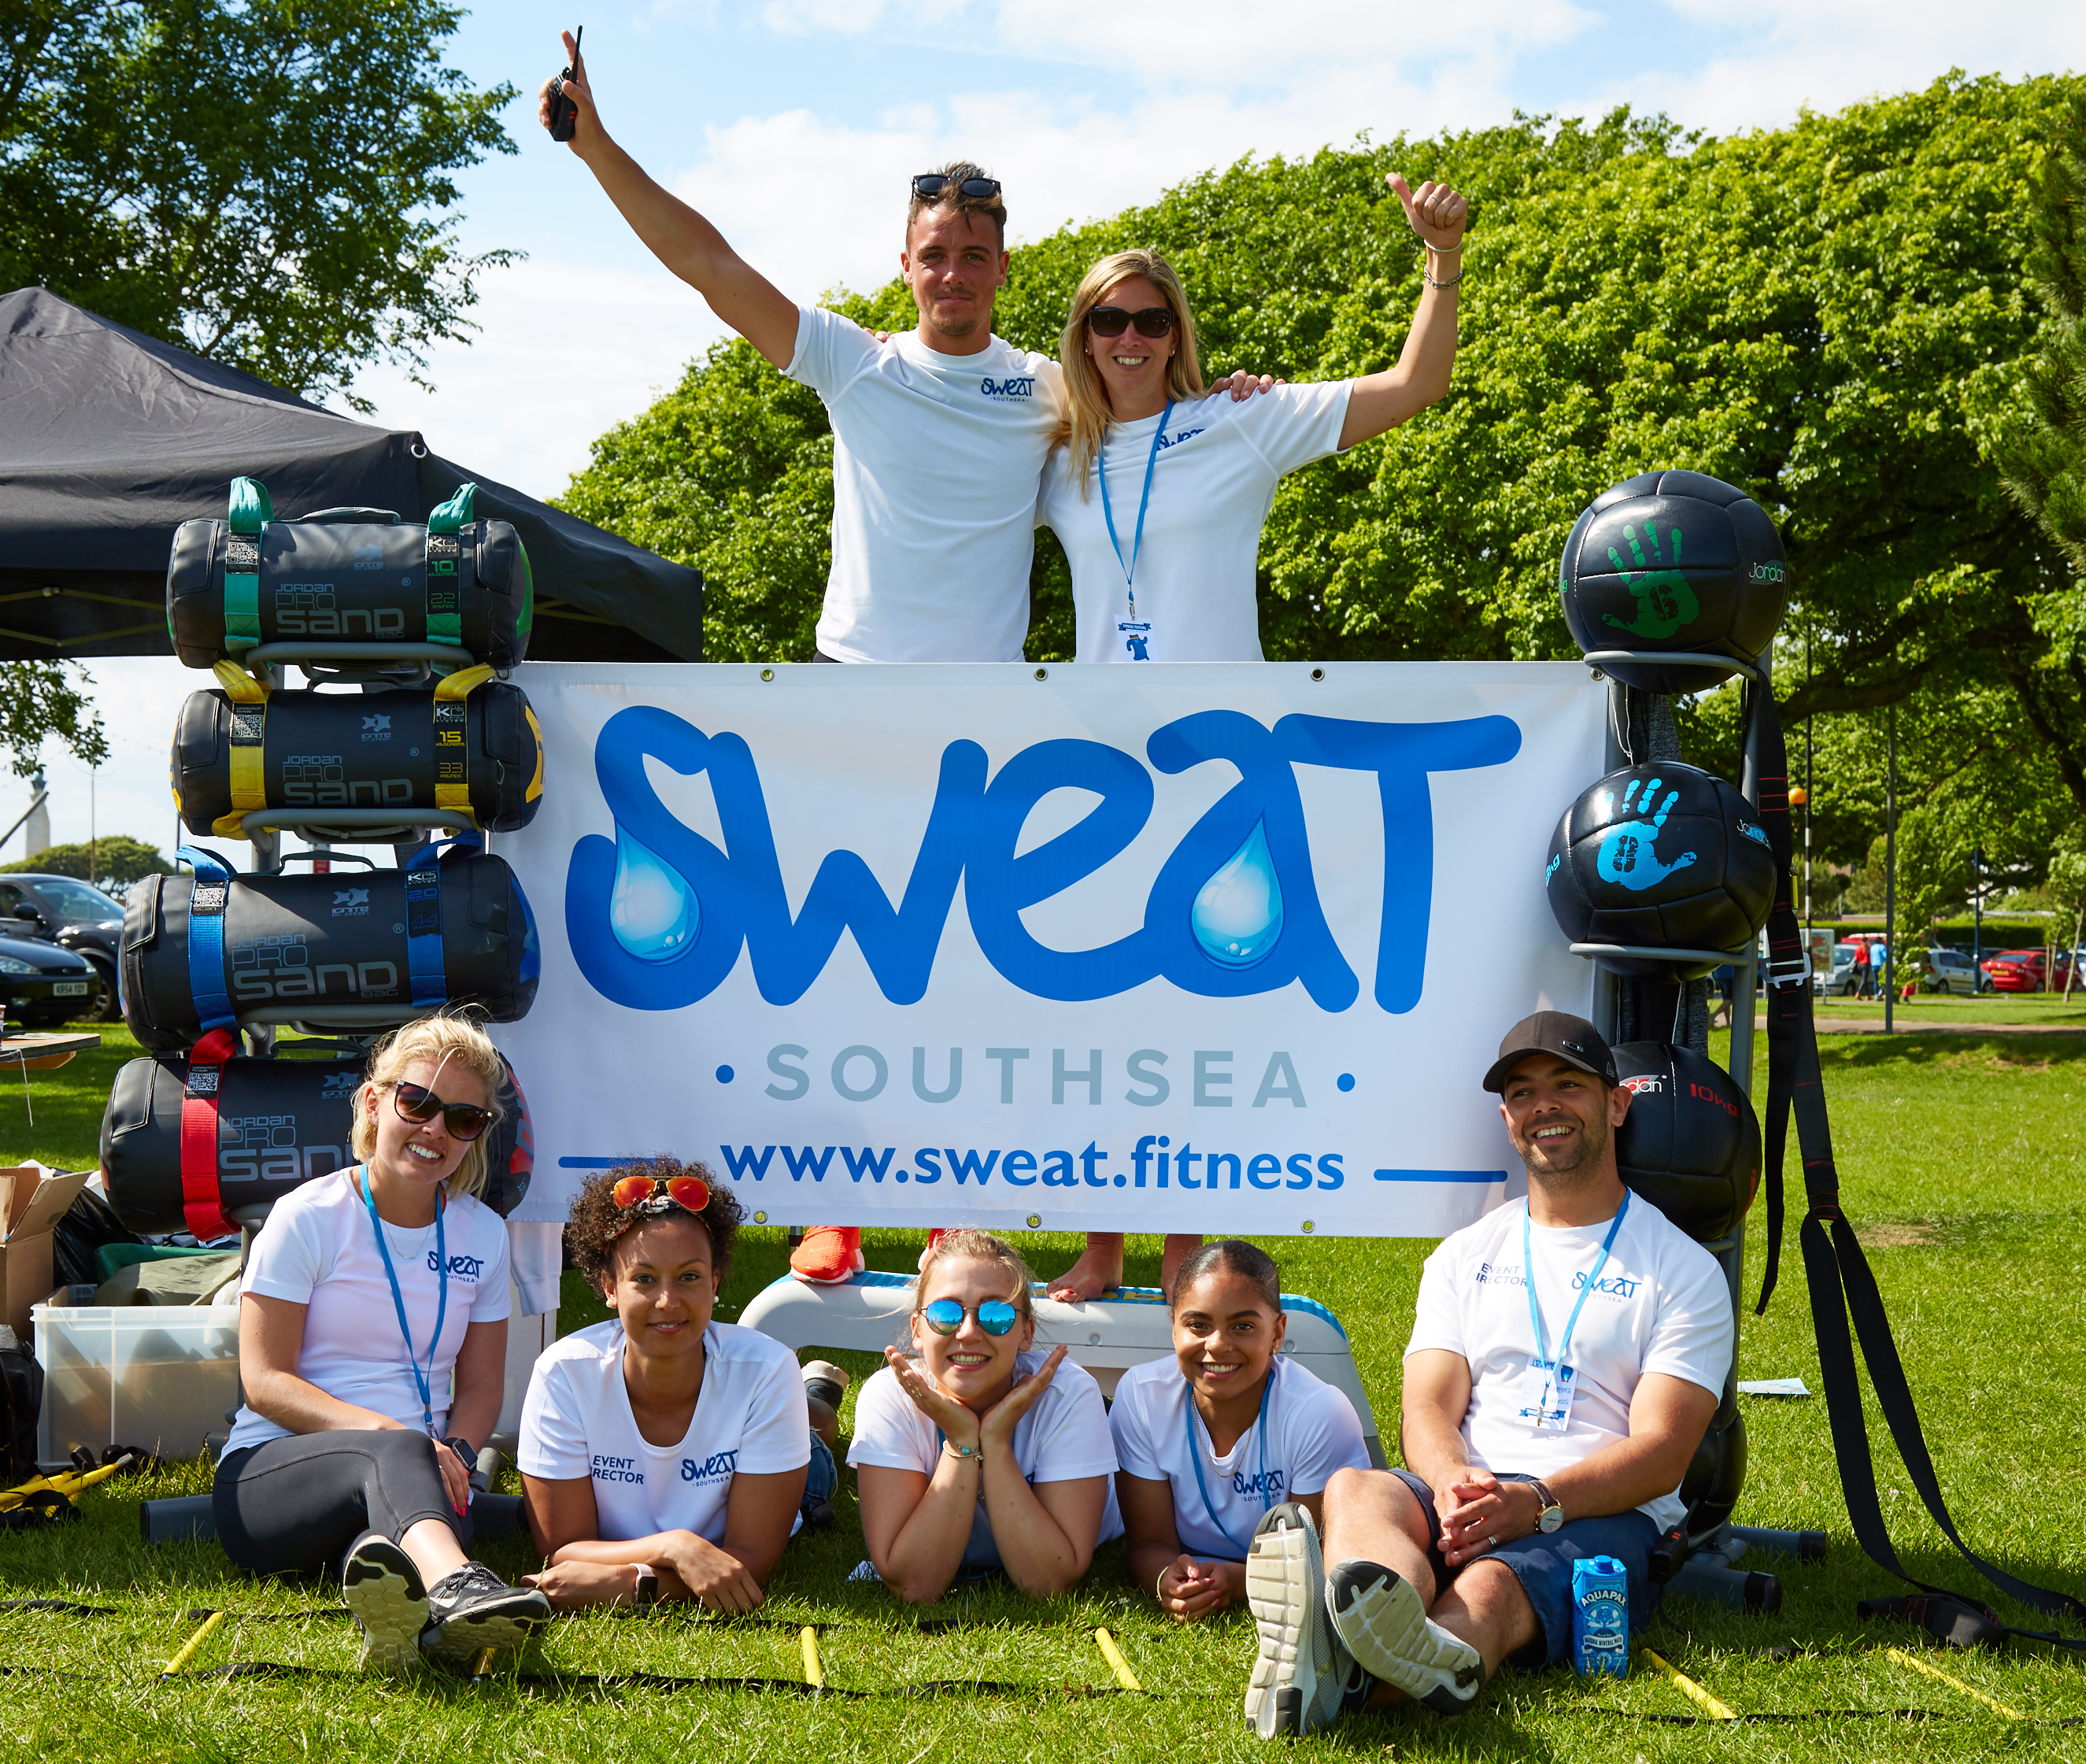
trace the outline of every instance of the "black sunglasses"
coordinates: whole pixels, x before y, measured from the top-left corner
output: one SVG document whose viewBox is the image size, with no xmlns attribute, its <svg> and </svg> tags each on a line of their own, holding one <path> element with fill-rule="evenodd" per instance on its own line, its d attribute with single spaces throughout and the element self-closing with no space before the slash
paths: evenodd
<svg viewBox="0 0 2086 1764">
<path fill-rule="evenodd" d="M 914 176 L 911 181 L 912 190 L 921 199 L 931 202 L 941 198 L 952 181 L 946 174 L 930 173 Z M 998 180 L 983 177 L 963 179 L 958 187 L 963 197 L 976 198 L 995 198 L 1000 195 L 1002 186 Z"/>
<path fill-rule="evenodd" d="M 1086 324 L 1096 334 L 1108 338 L 1120 337 L 1132 325 L 1140 335 L 1151 339 L 1168 335 L 1174 325 L 1174 314 L 1164 306 L 1152 307 L 1132 313 L 1119 307 L 1103 306 L 1092 309 L 1086 316 Z"/>
<path fill-rule="evenodd" d="M 492 1110 L 478 1106 L 458 1102 L 446 1102 L 425 1087 L 400 1080 L 394 1082 L 395 1110 L 400 1118 L 413 1123 L 424 1123 L 441 1114 L 449 1136 L 460 1141 L 471 1141 L 480 1136 L 492 1120 Z"/>
</svg>

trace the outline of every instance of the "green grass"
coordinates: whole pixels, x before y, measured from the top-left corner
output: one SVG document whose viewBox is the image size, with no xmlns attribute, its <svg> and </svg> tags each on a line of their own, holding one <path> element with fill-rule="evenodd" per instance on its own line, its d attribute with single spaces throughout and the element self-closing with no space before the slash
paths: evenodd
<svg viewBox="0 0 2086 1764">
<path fill-rule="evenodd" d="M 145 1547 L 136 1540 L 138 1496 L 202 1489 L 207 1471 L 186 1464 L 140 1486 L 89 1493 L 83 1522 L 57 1533 L 0 1537 L 0 1598 L 67 1598 L 113 1607 L 112 1617 L 0 1614 L 0 1666 L 80 1674 L 75 1680 L 15 1676 L 0 1701 L 0 1757 L 49 1758 L 414 1757 L 975 1759 L 1235 1758 L 1266 1755 L 1236 1715 L 1253 1637 L 1243 1613 L 1189 1630 L 1164 1625 L 1107 1549 L 1079 1596 L 1036 1605 L 989 1584 L 919 1614 L 843 1579 L 862 1553 L 849 1499 L 833 1531 L 794 1544 L 772 1586 L 768 1614 L 791 1626 L 729 1626 L 675 1612 L 643 1624 L 598 1617 L 561 1621 L 543 1650 L 546 1669 L 801 1679 L 797 1623 L 820 1623 L 828 1685 L 878 1693 L 932 1680 L 996 1680 L 1035 1688 L 1022 1694 L 815 1701 L 769 1693 L 468 1685 L 435 1674 L 402 1688 L 353 1677 L 351 1625 L 339 1615 L 223 1627 L 204 1644 L 193 1669 L 255 1659 L 317 1668 L 324 1677 L 156 1682 L 156 1671 L 196 1626 L 182 1613 L 204 1604 L 253 1613 L 338 1610 L 328 1589 L 240 1582 L 213 1545 Z M 2033 1579 L 2086 1596 L 2086 1468 L 2078 1451 L 2086 1204 L 2085 1038 L 1833 1035 L 1821 1049 L 1847 1208 L 1867 1240 L 1954 1511 L 1974 1545 Z M 1501 1676 L 1472 1714 L 1452 1724 L 1412 1710 L 1347 1722 L 1304 1750 L 1561 1761 L 1884 1758 L 1912 1751 L 2061 1759 L 2086 1753 L 2083 1732 L 2041 1724 L 2086 1715 L 2080 1661 L 2037 1649 L 1937 1659 L 1943 1668 L 2033 1718 L 2020 1727 L 1884 1658 L 1880 1643 L 1920 1651 L 1912 1631 L 1864 1624 L 1853 1601 L 1895 1589 L 1850 1536 L 1821 1401 L 1746 1400 L 1752 1462 L 1741 1519 L 1829 1533 L 1826 1563 L 1784 1566 L 1785 1608 L 1762 1618 L 1673 1600 L 1650 1640 L 1667 1657 L 1741 1712 L 1928 1710 L 1925 1723 L 1850 1716 L 1710 1732 L 1633 1718 L 1694 1712 L 1675 1689 L 1645 1668 L 1624 1684 L 1582 1684 L 1566 1672 Z M 1272 1243 L 1289 1288 L 1319 1297 L 1341 1315 L 1387 1425 L 1425 1242 L 1290 1239 Z M 18 1096 L 0 1102 L 0 1143 L 74 1167 L 92 1160 L 104 1087 L 128 1047 L 117 1029 L 103 1053 L 36 1079 L 36 1132 L 28 1136 Z M 1744 1319 L 1742 1374 L 1820 1380 L 1801 1267 L 1794 1254 L 1796 1193 L 1781 1287 L 1767 1317 Z M 1887 1515 L 1914 1573 L 1970 1588 L 1893 1460 L 1879 1464 Z M 781 1234 L 749 1229 L 724 1298 L 729 1317 L 784 1266 Z M 1111 1683 L 1090 1631 L 1109 1626 L 1150 1696 L 1066 1696 Z M 868 1242 L 874 1266 L 909 1268 L 918 1234 L 883 1232 Z M 1156 1279 L 1158 1240 L 1132 1238 L 1130 1278 Z M 1071 1256 L 1071 1238 L 1025 1244 L 1046 1272 Z M 484 1553 L 510 1574 L 526 1566 L 523 1546 L 508 1541 Z M 568 1281 L 565 1328 L 600 1315 Z M 1755 1208 L 1748 1275 L 1757 1283 L 1765 1219 Z M 937 1634 L 912 1627 L 917 1615 L 958 1620 Z M 1759 1651 L 1788 1645 L 1808 1657 L 1771 1660 Z"/>
</svg>

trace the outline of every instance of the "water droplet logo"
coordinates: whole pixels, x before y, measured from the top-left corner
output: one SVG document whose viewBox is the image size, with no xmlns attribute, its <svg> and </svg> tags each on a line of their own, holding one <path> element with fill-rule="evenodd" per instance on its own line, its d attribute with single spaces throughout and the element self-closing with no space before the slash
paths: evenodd
<svg viewBox="0 0 2086 1764">
<path fill-rule="evenodd" d="M 677 958 L 693 944 L 701 927 L 700 901 L 685 879 L 622 828 L 619 827 L 617 864 L 609 908 L 609 926 L 618 944 L 638 960 L 663 963 Z"/>
<path fill-rule="evenodd" d="M 1198 945 L 1211 960 L 1224 968 L 1243 969 L 1260 962 L 1271 952 L 1281 936 L 1284 922 L 1283 898 L 1263 824 L 1257 823 L 1251 835 L 1198 892 L 1190 910 L 1190 925 Z"/>
</svg>

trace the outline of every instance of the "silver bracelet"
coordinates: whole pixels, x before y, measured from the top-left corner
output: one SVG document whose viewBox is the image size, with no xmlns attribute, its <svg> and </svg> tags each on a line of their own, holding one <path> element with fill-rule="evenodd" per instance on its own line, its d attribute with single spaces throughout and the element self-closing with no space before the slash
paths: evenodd
<svg viewBox="0 0 2086 1764">
<path fill-rule="evenodd" d="M 1423 279 L 1427 285 L 1439 289 L 1452 289 L 1458 286 L 1467 271 L 1461 268 L 1454 278 L 1444 281 L 1435 279 L 1423 265 Z"/>
<path fill-rule="evenodd" d="M 981 1447 L 959 1446 L 944 1438 L 943 1451 L 960 1459 L 974 1461 L 982 1467 L 983 1455 Z"/>
</svg>

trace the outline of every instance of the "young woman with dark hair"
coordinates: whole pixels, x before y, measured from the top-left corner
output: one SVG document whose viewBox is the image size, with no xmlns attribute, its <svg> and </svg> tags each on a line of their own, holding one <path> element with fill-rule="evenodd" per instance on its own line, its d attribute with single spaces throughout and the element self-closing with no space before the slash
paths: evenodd
<svg viewBox="0 0 2086 1764">
<path fill-rule="evenodd" d="M 700 1166 L 662 1158 L 611 1168 L 588 1180 L 573 1209 L 566 1237 L 575 1264 L 615 1310 L 615 1318 L 564 1337 L 539 1358 L 525 1403 L 518 1455 L 530 1529 L 550 1566 L 532 1580 L 557 1608 L 683 1598 L 727 1613 L 752 1611 L 806 1508 L 828 1500 L 838 1480 L 829 1449 L 811 1430 L 802 1374 L 789 1349 L 757 1331 L 714 1320 L 716 1297 L 729 1269 L 743 1209 Z"/>
</svg>

